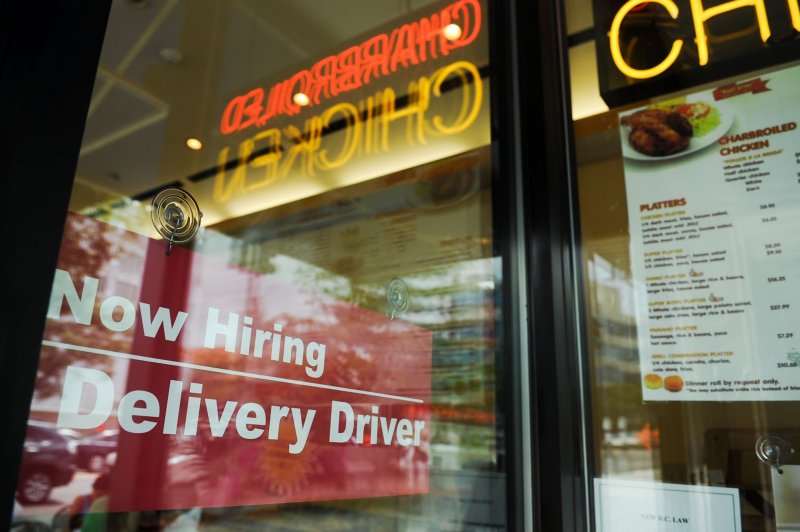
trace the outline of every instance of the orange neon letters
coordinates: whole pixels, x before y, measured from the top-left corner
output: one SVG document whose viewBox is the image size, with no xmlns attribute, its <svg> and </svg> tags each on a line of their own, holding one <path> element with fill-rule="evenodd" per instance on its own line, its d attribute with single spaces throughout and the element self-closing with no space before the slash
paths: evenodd
<svg viewBox="0 0 800 532">
<path fill-rule="evenodd" d="M 639 5 L 654 2 L 664 7 L 673 19 L 677 18 L 679 10 L 678 6 L 671 0 L 629 0 L 620 9 L 614 17 L 609 35 L 612 59 L 619 70 L 627 76 L 636 79 L 644 79 L 653 77 L 662 73 L 675 62 L 683 44 L 682 39 L 675 40 L 667 57 L 660 64 L 648 69 L 636 69 L 630 66 L 624 59 L 621 51 L 619 34 L 623 20 L 628 13 Z"/>
<path fill-rule="evenodd" d="M 300 107 L 291 100 L 295 92 L 302 92 L 310 97 L 309 106 L 318 105 L 335 96 L 357 89 L 378 78 L 429 60 L 449 55 L 450 51 L 471 44 L 477 37 L 481 28 L 481 8 L 479 0 L 457 0 L 437 13 L 397 28 L 388 33 L 380 34 L 337 54 L 321 59 L 310 68 L 302 70 L 287 80 L 279 82 L 271 88 L 267 94 L 263 88 L 256 88 L 235 97 L 227 104 L 220 121 L 220 132 L 226 135 L 252 127 L 262 127 L 273 117 L 284 115 L 290 116 L 300 112 Z M 442 29 L 452 23 L 458 24 L 462 30 L 461 36 L 454 40 L 445 39 Z"/>
<path fill-rule="evenodd" d="M 622 54 L 620 39 L 620 29 L 625 18 L 632 10 L 644 4 L 655 3 L 664 7 L 673 19 L 677 18 L 679 9 L 673 0 L 629 0 L 619 10 L 614 17 L 609 34 L 611 55 L 614 63 L 623 74 L 634 79 L 645 79 L 654 77 L 664 72 L 676 61 L 684 42 L 680 39 L 675 40 L 669 53 L 663 61 L 654 67 L 646 69 L 636 69 L 629 65 Z M 733 0 L 708 8 L 703 7 L 703 0 L 689 0 L 691 10 L 698 53 L 698 62 L 701 67 L 709 63 L 708 36 L 706 30 L 706 22 L 717 16 L 743 8 L 754 8 L 761 40 L 765 42 L 769 39 L 771 33 L 764 0 Z M 786 0 L 794 29 L 800 32 L 800 7 L 797 0 Z"/>
<path fill-rule="evenodd" d="M 690 0 L 691 5 L 697 44 L 699 64 L 702 66 L 708 64 L 708 54 L 707 37 L 705 29 L 705 22 L 718 15 L 738 9 L 746 7 L 754 7 L 762 41 L 766 42 L 771 33 L 767 19 L 766 9 L 764 4 L 764 0 L 735 0 L 728 2 L 706 9 L 702 6 L 702 0 Z M 789 0 L 790 4 L 793 0 Z"/>
</svg>

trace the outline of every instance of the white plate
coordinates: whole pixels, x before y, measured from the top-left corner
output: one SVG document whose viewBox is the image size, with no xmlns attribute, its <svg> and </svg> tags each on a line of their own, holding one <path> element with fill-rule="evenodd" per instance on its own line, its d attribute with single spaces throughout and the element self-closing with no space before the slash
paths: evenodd
<svg viewBox="0 0 800 532">
<path fill-rule="evenodd" d="M 734 114 L 731 108 L 718 102 L 711 102 L 707 100 L 697 100 L 704 101 L 713 107 L 717 109 L 720 116 L 720 122 L 717 127 L 712 130 L 701 137 L 693 137 L 690 142 L 687 148 L 681 151 L 670 155 L 662 156 L 652 156 L 641 153 L 632 148 L 628 139 L 631 128 L 626 126 L 622 126 L 620 121 L 622 141 L 622 152 L 624 157 L 632 160 L 649 161 L 667 160 L 685 156 L 707 147 L 714 143 L 727 133 L 733 124 Z M 621 119 L 626 116 L 645 109 L 641 108 L 619 117 Z M 697 103 L 697 101 L 689 101 L 686 103 Z"/>
</svg>

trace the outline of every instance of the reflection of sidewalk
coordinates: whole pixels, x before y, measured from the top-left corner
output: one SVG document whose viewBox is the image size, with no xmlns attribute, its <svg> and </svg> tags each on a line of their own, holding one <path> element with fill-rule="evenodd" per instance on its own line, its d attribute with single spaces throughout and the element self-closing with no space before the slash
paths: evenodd
<svg viewBox="0 0 800 532">
<path fill-rule="evenodd" d="M 619 448 L 641 448 L 642 444 L 637 437 L 636 434 L 630 433 L 620 433 L 618 434 L 608 435 L 607 439 L 604 443 L 604 446 Z"/>
<path fill-rule="evenodd" d="M 658 451 L 651 452 L 639 446 L 638 448 L 628 447 L 603 447 L 601 457 L 603 475 L 633 480 L 658 480 L 659 473 L 653 465 L 658 462 Z"/>
</svg>

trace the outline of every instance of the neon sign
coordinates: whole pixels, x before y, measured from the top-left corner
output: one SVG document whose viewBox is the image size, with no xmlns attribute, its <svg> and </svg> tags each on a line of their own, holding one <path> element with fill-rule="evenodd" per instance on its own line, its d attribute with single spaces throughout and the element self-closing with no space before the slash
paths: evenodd
<svg viewBox="0 0 800 532">
<path fill-rule="evenodd" d="M 478 37 L 481 27 L 481 8 L 478 0 L 458 0 L 432 15 L 399 27 L 388 33 L 379 34 L 345 50 L 317 61 L 311 68 L 301 70 L 287 79 L 272 86 L 268 93 L 261 87 L 257 87 L 230 100 L 225 108 L 220 121 L 220 132 L 226 135 L 252 128 L 264 127 L 270 119 L 280 116 L 293 116 L 303 108 L 294 101 L 293 96 L 299 93 L 308 95 L 308 106 L 315 106 L 337 96 L 359 88 L 374 80 L 405 68 L 448 55 L 452 50 L 469 45 Z M 444 29 L 451 23 L 457 23 L 461 29 L 461 34 L 453 39 L 448 38 Z"/>
<path fill-rule="evenodd" d="M 663 73 L 675 63 L 684 45 L 684 39 L 674 39 L 671 48 L 664 60 L 652 67 L 643 69 L 633 68 L 623 56 L 620 31 L 627 15 L 644 5 L 653 3 L 662 6 L 673 20 L 678 18 L 680 11 L 679 6 L 672 0 L 629 0 L 618 10 L 613 19 L 608 37 L 612 60 L 617 69 L 628 77 L 641 80 L 655 77 Z M 764 0 L 734 0 L 707 8 L 703 6 L 702 0 L 689 0 L 697 50 L 697 60 L 700 67 L 709 64 L 709 51 L 706 25 L 712 18 L 745 8 L 753 8 L 761 41 L 766 43 L 772 34 Z M 792 27 L 800 33 L 800 7 L 797 0 L 787 0 Z"/>
</svg>

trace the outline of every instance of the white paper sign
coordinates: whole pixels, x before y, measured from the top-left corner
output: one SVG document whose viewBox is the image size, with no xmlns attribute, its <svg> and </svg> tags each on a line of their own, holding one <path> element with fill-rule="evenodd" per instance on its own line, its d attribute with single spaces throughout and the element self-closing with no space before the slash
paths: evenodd
<svg viewBox="0 0 800 532">
<path fill-rule="evenodd" d="M 620 121 L 631 243 L 630 247 L 643 398 L 652 401 L 783 401 L 800 399 L 800 179 L 800 105 L 800 68 L 796 67 L 624 113 Z"/>
<path fill-rule="evenodd" d="M 741 523 L 738 490 L 730 488 L 657 483 L 596 478 L 594 482 L 595 492 L 595 520 L 597 532 L 741 532 Z"/>
<path fill-rule="evenodd" d="M 783 474 L 778 474 L 775 468 L 771 468 L 771 473 L 777 528 L 778 532 L 793 532 L 800 531 L 800 496 L 800 465 L 784 465 L 782 468 Z"/>
</svg>

